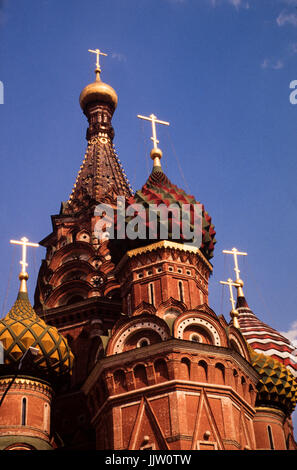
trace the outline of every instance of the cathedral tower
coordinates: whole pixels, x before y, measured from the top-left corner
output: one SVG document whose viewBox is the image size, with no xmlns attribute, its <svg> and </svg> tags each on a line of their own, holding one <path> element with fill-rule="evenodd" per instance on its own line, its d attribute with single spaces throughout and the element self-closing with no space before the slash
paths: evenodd
<svg viewBox="0 0 297 470">
<path fill-rule="evenodd" d="M 40 242 L 46 249 L 46 255 L 40 267 L 35 294 L 35 309 L 41 321 L 56 328 L 69 344 L 74 356 L 71 379 L 61 387 L 53 400 L 53 428 L 59 438 L 59 447 L 70 450 L 85 449 L 230 450 L 267 448 L 267 442 L 260 437 L 268 425 L 277 448 L 294 448 L 294 442 L 290 428 L 290 414 L 295 406 L 296 382 L 285 364 L 281 364 L 273 358 L 263 358 L 250 342 L 241 319 L 248 308 L 240 298 L 242 291 L 239 276 L 228 285 L 238 287 L 238 303 L 233 305 L 230 322 L 213 311 L 208 300 L 208 282 L 213 270 L 212 259 L 216 242 L 214 224 L 204 205 L 169 180 L 161 166 L 162 152 L 158 146 L 156 124 L 169 125 L 153 116 L 138 116 L 152 123 L 152 171 L 142 188 L 133 194 L 114 148 L 112 118 L 117 105 L 117 95 L 114 89 L 101 81 L 100 56 L 106 55 L 96 48 L 96 58 L 95 81 L 85 87 L 80 96 L 80 105 L 88 121 L 86 153 L 69 200 L 62 203 L 59 215 L 52 216 L 53 232 Z M 100 203 L 108 205 L 114 212 L 104 225 L 105 237 L 98 237 L 96 226 L 106 217 L 96 211 Z M 196 223 L 200 227 L 201 243 L 194 244 Z M 150 215 L 155 206 L 163 208 L 151 222 Z M 119 196 L 124 216 L 119 217 Z M 139 225 L 143 228 L 142 236 L 136 236 Z M 189 231 L 180 230 L 186 220 Z M 184 218 L 184 206 L 190 210 Z"/>
<path fill-rule="evenodd" d="M 144 207 L 143 222 L 149 230 L 151 225 L 147 216 L 153 203 L 169 207 L 173 202 L 177 209 L 168 221 L 169 228 L 167 239 L 160 239 L 161 225 L 164 221 L 160 215 L 155 232 L 147 231 L 155 241 L 148 237 L 142 240 L 126 240 L 125 244 L 119 245 L 110 239 L 111 253 L 119 260 L 116 266 L 116 272 L 121 288 L 124 315 L 117 322 L 107 336 L 101 336 L 103 353 L 83 386 L 83 390 L 87 397 L 92 423 L 96 430 L 96 443 L 97 449 L 213 450 L 218 449 L 254 449 L 256 445 L 253 426 L 254 408 L 258 376 L 250 363 L 250 354 L 246 343 L 239 330 L 214 313 L 208 302 L 208 280 L 212 270 L 210 260 L 213 255 L 215 240 L 215 231 L 209 215 L 202 206 L 202 242 L 199 248 L 181 236 L 177 239 L 173 237 L 174 227 L 180 224 L 183 204 L 191 205 L 193 215 L 197 201 L 173 184 L 164 173 L 161 166 L 162 151 L 155 144 L 150 155 L 154 161 L 152 172 L 142 189 L 126 202 L 130 205 L 140 204 Z M 154 145 L 157 137 L 153 126 Z"/>
</svg>

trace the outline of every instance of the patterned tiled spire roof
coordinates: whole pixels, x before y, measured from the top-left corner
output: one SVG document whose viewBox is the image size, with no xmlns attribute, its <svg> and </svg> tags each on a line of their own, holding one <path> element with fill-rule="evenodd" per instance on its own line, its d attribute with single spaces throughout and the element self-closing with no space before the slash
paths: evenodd
<svg viewBox="0 0 297 470">
<path fill-rule="evenodd" d="M 130 197 L 132 193 L 132 189 L 111 141 L 105 137 L 98 136 L 90 138 L 84 159 L 79 172 L 67 205 L 68 211 L 71 211 L 77 200 L 83 196 L 98 203 L 103 201 L 113 193 Z"/>
</svg>

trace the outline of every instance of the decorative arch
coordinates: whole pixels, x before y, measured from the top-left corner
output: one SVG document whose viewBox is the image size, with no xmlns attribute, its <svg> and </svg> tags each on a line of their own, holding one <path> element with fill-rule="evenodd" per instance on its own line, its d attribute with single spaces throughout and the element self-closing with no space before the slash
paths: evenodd
<svg viewBox="0 0 297 470">
<path fill-rule="evenodd" d="M 161 303 L 158 308 L 156 313 L 158 317 L 162 318 L 172 312 L 176 312 L 178 314 L 174 316 L 177 316 L 185 312 L 187 308 L 185 304 L 182 302 L 170 297 L 169 299 L 164 302 Z"/>
<path fill-rule="evenodd" d="M 249 353 L 248 348 L 246 341 L 240 331 L 240 330 L 231 325 L 229 329 L 228 339 L 229 347 L 233 349 L 248 361 L 250 361 Z"/>
<path fill-rule="evenodd" d="M 155 316 L 149 315 L 140 315 L 136 317 L 132 317 L 129 323 L 119 321 L 115 326 L 111 337 L 108 343 L 106 351 L 106 356 L 121 353 L 127 350 L 136 349 L 138 341 L 145 337 L 149 339 L 151 344 L 164 341 L 168 339 L 170 335 L 168 325 L 162 320 Z"/>
<path fill-rule="evenodd" d="M 54 251 L 53 255 L 50 262 L 50 268 L 54 271 L 63 263 L 63 259 L 67 258 L 69 256 L 75 254 L 73 253 L 89 254 L 89 257 L 93 257 L 97 255 L 96 254 L 92 245 L 87 243 L 79 242 L 72 242 L 74 243 L 67 244 L 61 247 L 58 247 L 56 251 Z"/>
<path fill-rule="evenodd" d="M 76 280 L 74 281 L 69 281 L 59 286 L 52 291 L 47 300 L 47 307 L 51 308 L 60 305 L 66 305 L 69 298 L 75 295 L 79 295 L 84 298 L 88 298 L 88 294 L 92 287 L 86 281 Z"/>
<path fill-rule="evenodd" d="M 88 261 L 80 259 L 75 259 L 71 258 L 67 262 L 63 263 L 56 269 L 51 278 L 51 285 L 56 286 L 63 282 L 67 282 L 67 276 L 70 273 L 74 273 L 79 272 L 85 276 L 85 278 L 92 273 L 96 273 L 92 265 L 90 265 Z M 75 273 L 74 275 L 73 277 L 75 277 Z"/>
<path fill-rule="evenodd" d="M 79 270 L 73 269 L 69 271 L 60 279 L 60 284 L 64 283 L 65 282 L 76 280 L 86 280 L 87 275 L 83 270 Z"/>
<path fill-rule="evenodd" d="M 156 315 L 156 311 L 155 307 L 151 304 L 144 301 L 142 301 L 134 310 L 132 314 L 132 316 L 145 315 L 143 314 L 148 315 L 146 314 Z"/>
<path fill-rule="evenodd" d="M 174 323 L 174 337 L 180 339 L 187 340 L 191 341 L 191 335 L 196 332 L 198 339 L 200 336 L 201 342 L 205 343 L 210 344 L 217 346 L 225 346 L 226 344 L 225 333 L 218 321 L 208 315 L 204 313 L 198 312 L 188 312 L 179 316 Z"/>
<path fill-rule="evenodd" d="M 123 347 L 123 352 L 125 351 L 151 345 L 152 344 L 160 343 L 162 340 L 162 338 L 159 331 L 155 331 L 149 323 L 144 323 L 140 328 L 136 328 L 135 332 L 130 335 L 127 338 Z"/>
</svg>

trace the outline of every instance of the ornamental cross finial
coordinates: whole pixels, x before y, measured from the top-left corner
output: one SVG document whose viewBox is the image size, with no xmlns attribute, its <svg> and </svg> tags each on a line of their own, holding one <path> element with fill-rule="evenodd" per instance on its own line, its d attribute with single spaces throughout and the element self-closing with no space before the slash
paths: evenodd
<svg viewBox="0 0 297 470">
<path fill-rule="evenodd" d="M 28 246 L 33 247 L 39 247 L 39 244 L 35 243 L 31 243 L 26 237 L 24 237 L 20 239 L 22 240 L 10 240 L 10 243 L 20 245 L 22 246 L 22 258 L 20 262 L 20 263 L 22 266 L 22 270 L 21 272 L 22 274 L 26 274 L 26 267 L 28 266 L 27 259 L 27 248 Z"/>
<path fill-rule="evenodd" d="M 100 60 L 100 55 L 107 56 L 107 54 L 102 52 L 98 49 L 92 50 L 89 49 L 88 51 L 92 53 L 96 54 L 96 71 L 102 72 L 101 71 L 100 65 L 99 58 Z"/>
<path fill-rule="evenodd" d="M 235 281 L 234 283 L 230 277 L 227 281 L 220 281 L 220 283 L 225 285 L 229 285 L 230 295 L 230 300 L 232 307 L 233 311 L 235 308 L 235 300 L 233 294 L 232 286 L 233 286 L 237 287 L 238 285 Z"/>
<path fill-rule="evenodd" d="M 152 140 L 154 145 L 153 148 L 156 149 L 158 148 L 158 145 L 156 145 L 160 142 L 157 140 L 156 131 L 156 123 L 169 126 L 170 123 L 168 122 L 162 121 L 157 119 L 157 117 L 153 114 L 152 114 L 148 117 L 140 115 L 137 115 L 138 118 L 145 120 L 151 121 L 152 125 L 152 134 L 151 140 Z"/>
<path fill-rule="evenodd" d="M 231 251 L 225 250 L 223 250 L 223 253 L 228 254 L 233 254 L 234 260 L 234 270 L 236 274 L 236 281 L 240 280 L 240 275 L 239 277 L 240 271 L 238 265 L 238 261 L 237 256 L 241 255 L 246 256 L 247 256 L 247 253 L 241 252 L 239 252 L 236 248 L 232 248 L 232 250 Z"/>
<path fill-rule="evenodd" d="M 232 287 L 235 286 L 235 287 L 239 287 L 239 283 L 238 285 L 235 281 L 234 283 L 230 277 L 226 282 L 224 281 L 220 281 L 221 284 L 228 285 L 229 287 L 230 295 L 230 299 L 232 308 L 230 313 L 233 321 L 234 326 L 237 328 L 239 328 L 238 316 L 238 312 L 235 307 L 235 300 L 233 295 L 233 291 Z"/>
</svg>

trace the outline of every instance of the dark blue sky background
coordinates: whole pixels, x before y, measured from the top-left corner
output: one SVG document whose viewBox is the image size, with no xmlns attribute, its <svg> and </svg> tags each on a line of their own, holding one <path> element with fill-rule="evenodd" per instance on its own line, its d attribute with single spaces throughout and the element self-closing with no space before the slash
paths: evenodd
<svg viewBox="0 0 297 470">
<path fill-rule="evenodd" d="M 212 216 L 218 239 L 213 260 L 214 272 L 210 282 L 210 306 L 229 320 L 229 294 L 218 282 L 233 275 L 233 262 L 221 252 L 234 246 L 249 253 L 240 263 L 245 293 L 250 306 L 260 319 L 297 339 L 296 296 L 297 224 L 296 156 L 297 148 L 297 107 L 289 103 L 290 81 L 297 79 L 297 1 L 285 0 L 3 0 L 0 16 L 0 79 L 4 85 L 4 104 L 0 106 L 1 199 L 0 280 L 0 314 L 6 314 L 17 294 L 20 251 L 9 244 L 10 239 L 25 236 L 38 242 L 51 231 L 50 215 L 58 213 L 61 201 L 68 200 L 86 149 L 86 119 L 79 107 L 78 98 L 83 87 L 94 79 L 94 56 L 87 52 L 89 48 L 99 48 L 109 56 L 101 59 L 102 79 L 114 87 L 120 99 L 114 117 L 115 145 L 130 182 L 135 190 L 143 185 L 151 168 L 149 157 L 151 126 L 136 118 L 137 114 L 156 114 L 159 118 L 170 122 L 170 127 L 158 128 L 163 168 L 173 182 L 195 196 Z M 32 301 L 37 273 L 45 249 L 39 248 L 29 255 L 30 297 Z"/>
</svg>

